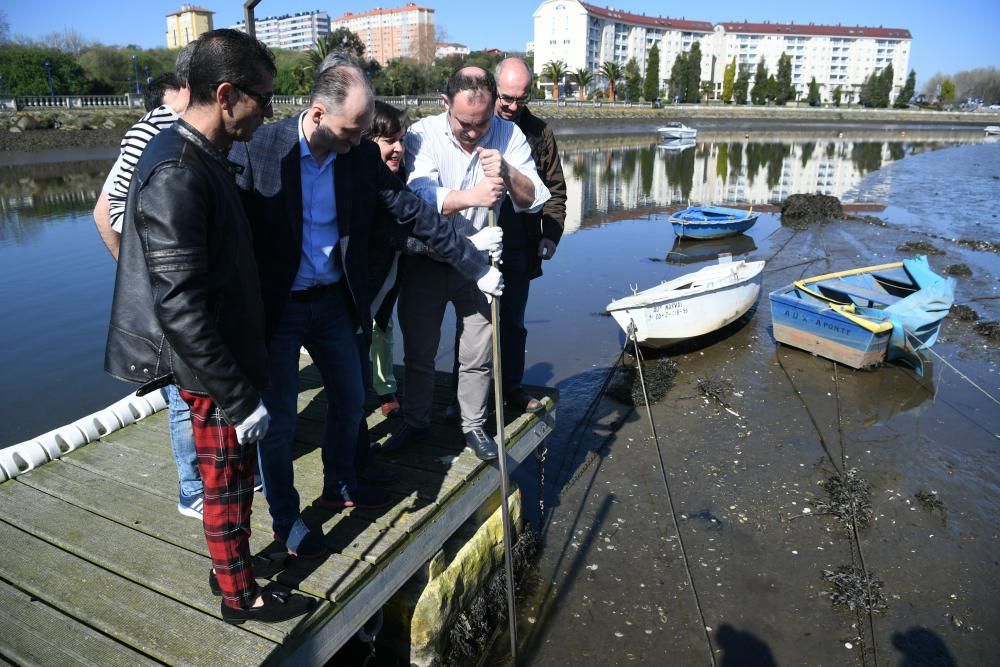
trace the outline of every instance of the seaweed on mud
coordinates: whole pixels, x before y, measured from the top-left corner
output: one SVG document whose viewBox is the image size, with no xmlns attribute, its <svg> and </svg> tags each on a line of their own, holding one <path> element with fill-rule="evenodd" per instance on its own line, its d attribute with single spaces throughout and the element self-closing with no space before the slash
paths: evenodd
<svg viewBox="0 0 1000 667">
<path fill-rule="evenodd" d="M 973 330 L 978 334 L 994 341 L 1000 340 L 1000 321 L 991 320 L 978 322 L 973 325 Z"/>
<path fill-rule="evenodd" d="M 726 397 L 733 393 L 734 389 L 733 383 L 727 380 L 717 380 L 709 378 L 698 378 L 698 387 L 702 394 L 707 397 L 712 398 L 724 406 L 729 406 Z"/>
<path fill-rule="evenodd" d="M 841 566 L 834 570 L 823 570 L 823 579 L 830 584 L 833 589 L 830 596 L 834 605 L 846 607 L 852 611 L 861 610 L 873 613 L 884 612 L 887 608 L 886 598 L 883 592 L 883 582 L 875 576 L 874 572 L 867 572 L 863 569 L 850 566 Z"/>
<path fill-rule="evenodd" d="M 792 194 L 781 203 L 781 224 L 796 229 L 803 229 L 813 223 L 824 223 L 834 220 L 839 220 L 845 217 L 840 200 L 836 197 L 818 194 Z"/>
<path fill-rule="evenodd" d="M 445 667 L 470 664 L 470 659 L 482 654 L 496 629 L 507 622 L 506 568 L 500 568 L 486 584 L 467 609 L 459 613 L 448 634 L 447 642 L 448 646 L 442 663 Z M 516 582 L 521 580 L 538 549 L 538 536 L 527 522 L 512 549 L 512 567 Z M 515 583 L 515 596 L 517 587 Z"/>
<path fill-rule="evenodd" d="M 945 510 L 943 502 L 938 497 L 936 492 L 932 491 L 920 490 L 914 495 L 921 507 L 933 514 L 943 514 Z"/>
<path fill-rule="evenodd" d="M 944 255 L 945 251 L 941 250 L 932 244 L 925 241 L 908 241 L 896 246 L 896 251 L 907 253 L 920 253 L 930 255 Z"/>
<path fill-rule="evenodd" d="M 852 468 L 841 474 L 835 475 L 827 479 L 824 485 L 827 495 L 827 500 L 818 499 L 811 501 L 819 512 L 834 515 L 848 528 L 855 524 L 859 529 L 869 526 L 873 512 L 871 501 L 871 488 L 867 481 L 858 476 L 858 471 Z"/>
<path fill-rule="evenodd" d="M 984 240 L 974 239 L 960 239 L 956 242 L 960 245 L 974 250 L 987 252 L 1000 253 L 1000 244 Z"/>
<path fill-rule="evenodd" d="M 672 386 L 678 370 L 677 364 L 674 360 L 667 358 L 645 360 L 643 364 L 643 375 L 646 385 L 646 390 L 650 403 L 655 404 L 664 397 Z M 635 365 L 623 365 L 607 390 L 607 394 L 620 403 L 641 407 L 645 405 L 639 373 Z"/>
<path fill-rule="evenodd" d="M 949 314 L 959 321 L 971 322 L 979 319 L 979 314 L 972 307 L 962 304 L 956 304 L 951 307 Z"/>
<path fill-rule="evenodd" d="M 968 277 L 973 275 L 971 270 L 964 262 L 947 266 L 944 271 L 947 275 L 956 276 Z"/>
</svg>

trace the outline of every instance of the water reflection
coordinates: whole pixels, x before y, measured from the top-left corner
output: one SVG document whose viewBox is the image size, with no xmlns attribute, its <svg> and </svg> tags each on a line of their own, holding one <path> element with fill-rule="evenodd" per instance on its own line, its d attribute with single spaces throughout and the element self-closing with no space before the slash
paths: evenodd
<svg viewBox="0 0 1000 667">
<path fill-rule="evenodd" d="M 838 197 L 849 211 L 878 211 L 885 207 L 892 178 L 884 179 L 876 186 L 866 187 L 864 176 L 904 157 L 961 143 L 953 135 L 925 133 L 905 140 L 878 140 L 867 134 L 846 137 L 838 133 L 833 136 L 805 139 L 770 133 L 762 137 L 729 132 L 706 135 L 705 139 L 657 143 L 651 134 L 598 138 L 560 138 L 560 145 L 568 193 L 566 234 L 585 227 L 698 203 L 753 205 L 762 210 L 772 210 L 792 193 L 819 193 Z"/>
<path fill-rule="evenodd" d="M 740 234 L 733 236 L 715 239 L 694 240 L 675 237 L 673 245 L 666 255 L 666 262 L 674 264 L 687 264 L 713 261 L 721 253 L 729 253 L 735 256 L 746 255 L 757 249 L 756 243 L 753 237 L 745 234 Z"/>
</svg>

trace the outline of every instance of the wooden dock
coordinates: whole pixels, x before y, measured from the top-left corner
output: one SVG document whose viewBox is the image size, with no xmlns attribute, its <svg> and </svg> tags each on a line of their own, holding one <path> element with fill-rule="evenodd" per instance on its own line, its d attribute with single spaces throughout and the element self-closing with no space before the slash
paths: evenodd
<svg viewBox="0 0 1000 667">
<path fill-rule="evenodd" d="M 83 665 L 305 665 L 325 663 L 441 547 L 446 539 L 500 486 L 497 462 L 483 463 L 464 447 L 458 426 L 434 422 L 430 442 L 383 459 L 402 479 L 389 488 L 396 503 L 384 510 L 330 512 L 311 505 L 322 489 L 322 467 L 317 447 L 327 400 L 317 371 L 303 355 L 295 471 L 306 523 L 322 527 L 332 555 L 322 560 L 295 560 L 274 579 L 324 601 L 309 617 L 275 625 L 249 622 L 237 627 L 221 621 L 218 598 L 212 595 L 207 584 L 210 562 L 200 522 L 177 513 L 177 475 L 171 452 L 165 410 L 0 484 L 0 664 Z M 506 435 L 511 469 L 528 456 L 554 428 L 557 391 L 537 388 L 548 411 L 541 415 L 506 415 Z M 282 551 L 272 540 L 266 502 L 260 493 L 254 498 L 251 545 L 253 552 Z M 372 439 L 382 439 L 396 427 L 375 410 L 369 418 Z M 450 378 L 439 373 L 436 406 L 442 408 L 450 391 Z"/>
</svg>

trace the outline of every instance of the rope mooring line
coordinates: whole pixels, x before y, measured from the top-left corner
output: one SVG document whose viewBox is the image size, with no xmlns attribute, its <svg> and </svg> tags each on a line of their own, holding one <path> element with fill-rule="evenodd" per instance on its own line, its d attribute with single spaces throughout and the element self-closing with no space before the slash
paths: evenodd
<svg viewBox="0 0 1000 667">
<path fill-rule="evenodd" d="M 715 667 L 717 663 L 710 634 L 704 612 L 697 589 L 695 585 L 683 537 L 681 532 L 666 473 L 666 467 L 661 446 L 657 434 L 642 370 L 643 358 L 639 349 L 634 321 L 631 321 L 627 338 L 631 339 L 634 345 L 638 373 L 650 428 L 660 464 L 660 471 L 673 525 L 679 544 L 685 571 L 699 617 L 711 663 Z"/>
</svg>

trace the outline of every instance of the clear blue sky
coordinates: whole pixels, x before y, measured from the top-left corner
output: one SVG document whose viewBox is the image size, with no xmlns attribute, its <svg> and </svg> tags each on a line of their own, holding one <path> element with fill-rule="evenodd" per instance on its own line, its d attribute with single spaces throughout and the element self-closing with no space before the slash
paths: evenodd
<svg viewBox="0 0 1000 667">
<path fill-rule="evenodd" d="M 1000 0 L 845 0 L 811 3 L 787 0 L 758 0 L 754 2 L 727 0 L 705 3 L 706 8 L 693 10 L 684 5 L 653 0 L 595 0 L 592 4 L 611 6 L 629 12 L 664 15 L 715 22 L 745 20 L 808 23 L 879 25 L 909 29 L 913 36 L 911 63 L 921 81 L 938 71 L 948 74 L 977 67 L 1000 66 L 1000 49 L 997 34 L 1000 29 Z M 136 44 L 145 48 L 165 46 L 165 15 L 179 9 L 183 0 L 137 0 L 129 2 L 102 0 L 0 0 L 0 10 L 6 13 L 12 35 L 21 34 L 36 38 L 50 32 L 73 28 L 87 38 L 110 44 Z M 434 8 L 438 27 L 446 31 L 448 40 L 467 44 L 472 50 L 492 47 L 508 50 L 521 50 L 533 37 L 532 14 L 541 0 L 503 0 L 500 15 L 471 9 L 468 0 L 431 0 L 417 3 Z M 360 12 L 377 6 L 390 7 L 403 6 L 407 0 L 347 0 L 337 3 L 324 3 L 313 0 L 262 0 L 255 11 L 259 17 L 317 9 L 327 11 L 333 19 L 345 11 Z M 242 4 L 239 0 L 188 2 L 215 11 L 215 27 L 225 27 L 242 18 Z M 478 6 L 488 7 L 497 3 L 485 2 Z"/>
</svg>

